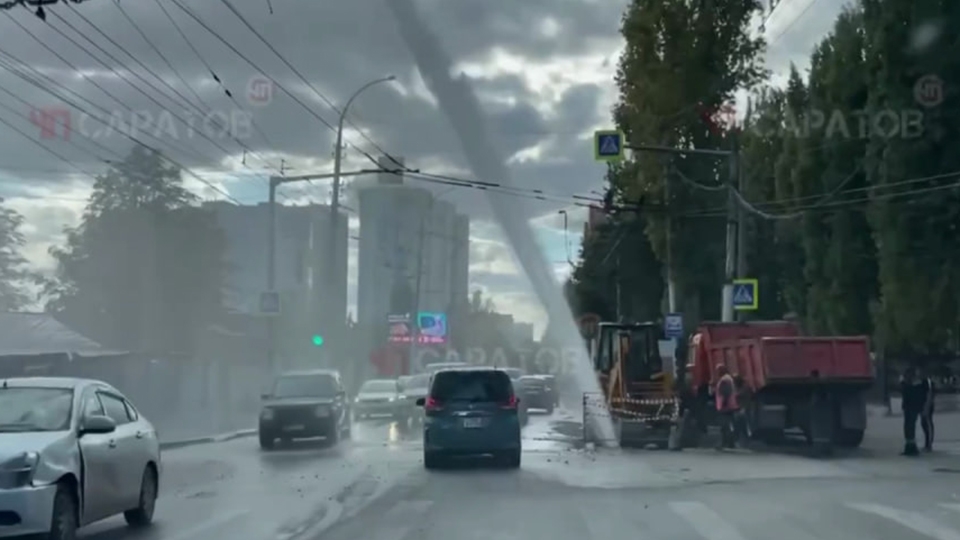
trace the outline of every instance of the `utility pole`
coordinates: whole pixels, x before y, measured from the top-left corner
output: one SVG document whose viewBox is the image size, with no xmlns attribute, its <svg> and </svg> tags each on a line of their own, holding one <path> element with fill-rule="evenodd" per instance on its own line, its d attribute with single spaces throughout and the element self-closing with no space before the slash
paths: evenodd
<svg viewBox="0 0 960 540">
<path fill-rule="evenodd" d="M 736 277 L 737 217 L 739 206 L 733 187 L 733 183 L 738 176 L 738 154 L 736 146 L 728 158 L 729 169 L 728 190 L 728 211 L 726 229 L 726 239 L 725 282 L 722 297 L 722 322 L 734 322 L 733 297 L 733 282 Z"/>
<path fill-rule="evenodd" d="M 737 240 L 736 221 L 736 214 L 739 204 L 732 189 L 728 189 L 728 213 L 726 235 L 725 280 L 722 291 L 722 321 L 729 322 L 734 321 L 733 298 L 733 281 L 736 277 L 736 244 Z M 736 146 L 731 150 L 691 149 L 686 149 L 655 145 L 638 145 L 628 144 L 623 147 L 636 151 L 642 151 L 680 155 L 697 155 L 723 157 L 728 161 L 730 174 L 730 181 L 737 177 L 738 165 L 738 150 Z"/>
<path fill-rule="evenodd" d="M 677 313 L 676 298 L 676 286 L 673 259 L 673 226 L 671 196 L 671 185 L 670 176 L 668 168 L 664 165 L 663 169 L 664 183 L 664 205 L 666 209 L 666 263 L 668 303 L 668 313 Z"/>
<path fill-rule="evenodd" d="M 349 108 L 356 98 L 367 89 L 378 84 L 394 81 L 396 77 L 392 75 L 368 82 L 362 86 L 352 94 L 340 112 L 336 137 L 334 157 L 334 167 L 331 204 L 330 205 L 330 226 L 327 247 L 333 253 L 327 258 L 326 271 L 318 279 L 332 280 L 338 268 L 337 246 L 335 245 L 338 237 L 337 232 L 339 225 L 339 202 L 341 178 L 346 175 L 341 174 L 343 143 L 343 135 L 344 125 Z M 337 328 L 345 322 L 343 314 L 337 314 L 335 319 Z"/>
<path fill-rule="evenodd" d="M 420 300 L 422 284 L 423 264 L 425 229 L 425 221 L 432 216 L 433 204 L 433 199 L 431 195 L 429 209 L 425 214 L 421 216 L 418 235 L 417 259 L 415 280 L 413 314 L 412 312 L 413 322 L 412 327 L 413 333 L 408 353 L 408 368 L 412 368 L 420 337 L 419 328 L 419 318 Z"/>
<path fill-rule="evenodd" d="M 268 201 L 267 262 L 267 292 L 276 292 L 276 266 L 277 216 L 276 193 L 278 187 L 284 184 L 330 178 L 337 176 L 356 176 L 381 172 L 375 169 L 363 169 L 363 170 L 331 174 L 327 173 L 302 175 L 290 177 L 271 176 L 269 180 Z M 276 317 L 270 317 L 267 324 L 268 340 L 267 360 L 272 370 L 276 368 Z M 334 249 L 333 245 L 336 241 L 336 235 L 332 234 L 333 241 L 329 249 Z"/>
<path fill-rule="evenodd" d="M 736 253 L 737 258 L 736 263 L 736 278 L 745 278 L 748 271 L 747 267 L 746 246 L 746 222 L 747 214 L 741 203 L 735 199 L 736 209 L 736 228 L 737 232 Z M 731 172 L 732 176 L 730 180 L 731 186 L 735 186 L 738 193 L 743 193 L 743 180 L 740 170 L 739 164 L 735 163 L 735 168 Z M 736 131 L 731 134 L 735 156 L 738 154 L 739 142 Z M 742 321 L 746 320 L 746 314 L 743 310 L 737 313 L 737 320 Z"/>
</svg>

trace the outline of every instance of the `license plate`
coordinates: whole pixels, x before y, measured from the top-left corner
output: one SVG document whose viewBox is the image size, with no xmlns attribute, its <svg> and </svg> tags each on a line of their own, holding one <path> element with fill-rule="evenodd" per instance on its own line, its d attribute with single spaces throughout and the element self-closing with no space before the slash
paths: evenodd
<svg viewBox="0 0 960 540">
<path fill-rule="evenodd" d="M 301 431 L 305 429 L 305 425 L 301 425 L 297 424 L 299 425 L 289 425 L 284 427 L 285 432 L 286 431 Z"/>
<path fill-rule="evenodd" d="M 483 418 L 466 418 L 462 421 L 465 428 L 478 428 L 483 427 L 484 423 Z"/>
</svg>

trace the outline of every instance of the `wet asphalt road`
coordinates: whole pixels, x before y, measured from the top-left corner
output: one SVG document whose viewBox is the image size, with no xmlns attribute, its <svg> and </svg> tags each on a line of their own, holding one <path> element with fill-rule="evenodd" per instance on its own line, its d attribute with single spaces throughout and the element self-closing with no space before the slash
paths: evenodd
<svg viewBox="0 0 960 540">
<path fill-rule="evenodd" d="M 566 414 L 559 410 L 553 417 L 533 416 L 525 432 L 523 464 L 521 470 L 502 470 L 479 463 L 466 463 L 440 471 L 423 470 L 419 443 L 385 419 L 355 423 L 353 440 L 331 449 L 315 443 L 303 443 L 267 453 L 259 451 L 255 437 L 166 451 L 161 494 L 154 527 L 141 531 L 128 530 L 121 519 L 113 518 L 83 531 L 86 540 L 200 540 L 230 538 L 257 540 L 605 540 L 622 538 L 736 540 L 812 540 L 861 538 L 883 540 L 960 540 L 960 455 L 945 451 L 910 460 L 897 456 L 895 448 L 870 448 L 825 460 L 784 452 L 690 450 L 679 452 L 576 449 L 552 428 Z"/>
</svg>

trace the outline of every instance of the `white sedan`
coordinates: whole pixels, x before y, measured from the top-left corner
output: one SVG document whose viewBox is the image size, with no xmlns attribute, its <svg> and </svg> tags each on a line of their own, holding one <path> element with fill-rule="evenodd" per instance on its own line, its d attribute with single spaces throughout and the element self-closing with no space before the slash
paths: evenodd
<svg viewBox="0 0 960 540">
<path fill-rule="evenodd" d="M 6 518 L 0 522 L 0 538 L 38 534 L 50 540 L 74 540 L 79 527 L 122 513 L 130 526 L 141 527 L 152 523 L 161 469 L 159 442 L 154 428 L 118 390 L 103 382 L 88 379 L 39 377 L 0 379 L 0 514 Z"/>
</svg>

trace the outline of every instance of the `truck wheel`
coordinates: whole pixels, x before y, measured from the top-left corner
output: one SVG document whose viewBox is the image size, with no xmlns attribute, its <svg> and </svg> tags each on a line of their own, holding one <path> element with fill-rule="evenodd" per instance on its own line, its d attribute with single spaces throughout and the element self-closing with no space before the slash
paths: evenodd
<svg viewBox="0 0 960 540">
<path fill-rule="evenodd" d="M 773 446 L 783 443 L 785 438 L 783 430 L 770 429 L 755 432 L 757 437 L 765 444 Z"/>
<path fill-rule="evenodd" d="M 554 411 L 554 406 L 552 403 L 548 405 L 546 409 L 546 414 L 548 415 L 552 415 Z"/>
<path fill-rule="evenodd" d="M 864 431 L 855 429 L 840 429 L 836 434 L 836 445 L 846 448 L 858 448 L 862 443 L 864 436 Z"/>
</svg>

